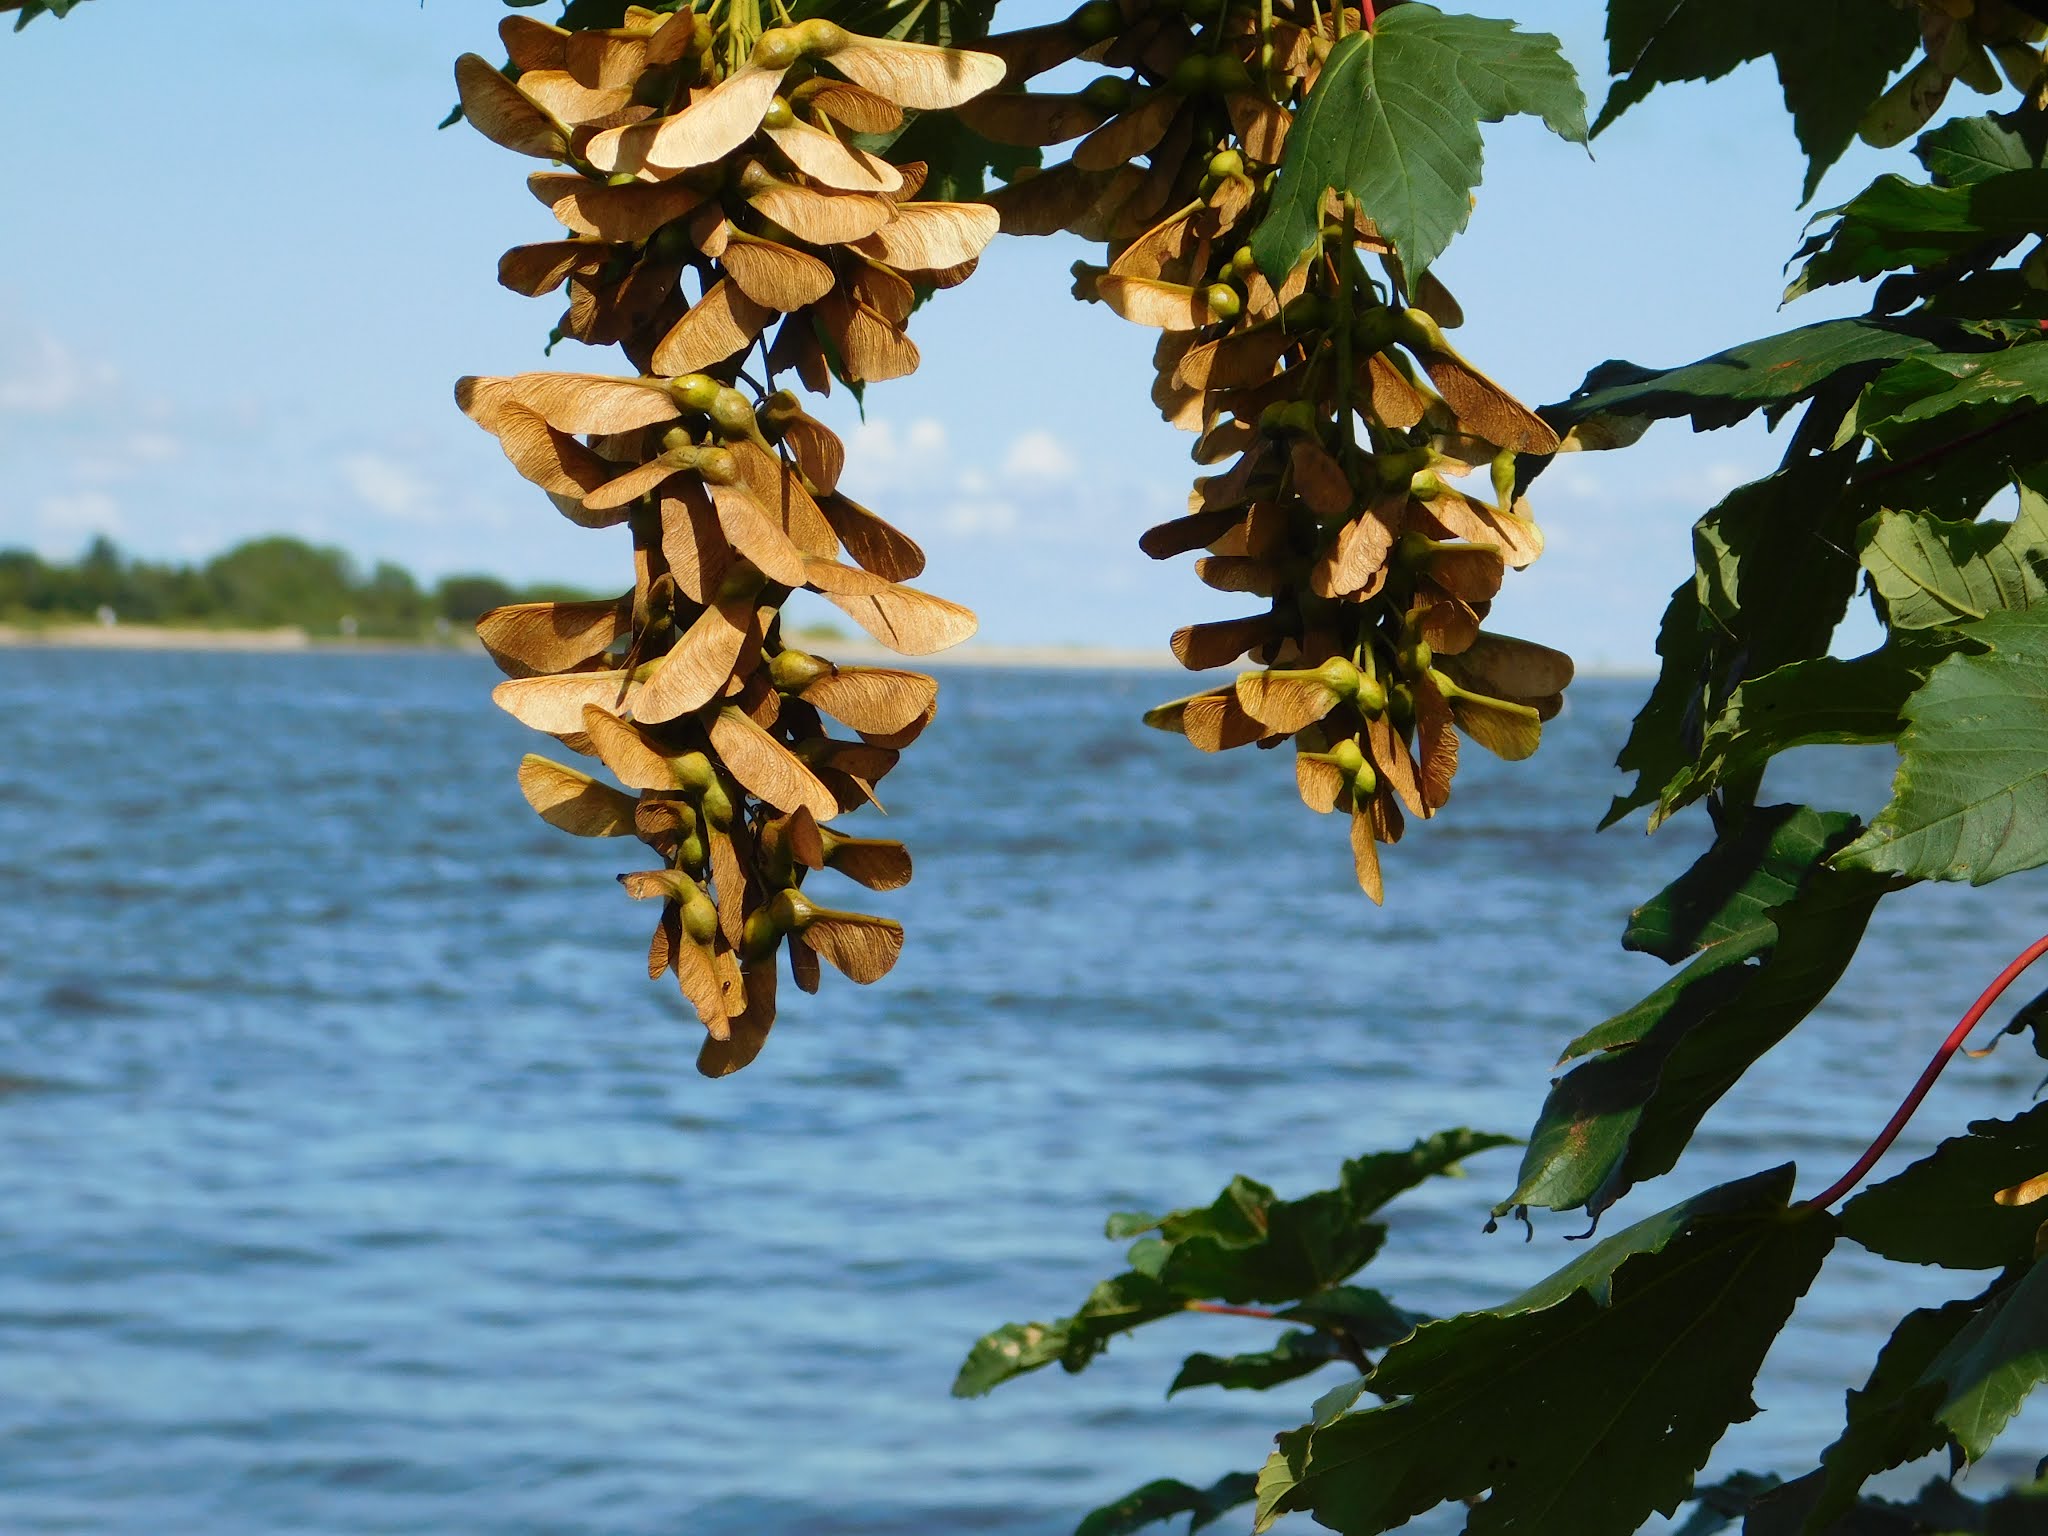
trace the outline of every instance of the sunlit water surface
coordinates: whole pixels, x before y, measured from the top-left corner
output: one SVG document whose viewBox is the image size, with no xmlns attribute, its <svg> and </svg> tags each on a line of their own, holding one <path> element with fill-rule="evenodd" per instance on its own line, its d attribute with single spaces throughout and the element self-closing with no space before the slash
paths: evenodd
<svg viewBox="0 0 2048 1536">
<path fill-rule="evenodd" d="M 1205 758 L 1136 720 L 1176 679 L 1135 673 L 947 672 L 940 719 L 886 785 L 890 830 L 915 849 L 916 883 L 870 904 L 906 922 L 910 947 L 885 984 L 794 996 L 761 1062 L 723 1083 L 694 1074 L 695 1023 L 641 968 L 648 917 L 610 883 L 639 849 L 563 838 L 524 809 L 511 770 L 530 738 L 488 705 L 485 662 L 437 655 L 226 656 L 0 652 L 0 1168 L 0 1528 L 10 1532 L 776 1536 L 979 1531 L 1050 1536 L 1141 1480 L 1250 1468 L 1335 1373 L 1266 1394 L 1162 1393 L 1182 1353 L 1256 1348 L 1271 1326 L 1200 1316 L 1146 1330 L 1077 1379 L 1050 1370 L 971 1403 L 947 1395 L 965 1347 L 999 1321 L 1067 1312 L 1120 1255 L 1097 1236 L 1104 1211 L 1201 1201 L 1239 1170 L 1297 1194 L 1327 1182 L 1342 1158 L 1455 1124 L 1526 1130 L 1562 1042 L 1658 983 L 1664 967 L 1616 946 L 1627 912 L 1698 852 L 1698 827 L 1593 832 L 1640 683 L 1585 680 L 1533 763 L 1505 766 L 1470 748 L 1453 805 L 1389 856 L 1385 912 L 1352 890 L 1342 827 L 1301 810 L 1282 753 Z M 2039 880 L 1916 891 L 1888 903 L 1835 999 L 1715 1112 L 1675 1176 L 1636 1195 L 1611 1221 L 1789 1158 L 1812 1191 L 1852 1160 L 1975 987 L 2048 920 Z M 1975 1290 L 1974 1277 L 1891 1273 L 1846 1248 L 1831 1260 L 1714 1465 L 1799 1468 L 1828 1440 L 1888 1325 L 1906 1305 Z M 1440 1312 L 1501 1299 L 1573 1254 L 1574 1217 L 1482 1236 L 1485 1208 L 1512 1185 L 1511 1151 L 1403 1202 L 1372 1278 L 1412 1308 Z M 1908 1136 L 1912 1146 L 2027 1102 L 2042 1067 L 2019 1042 L 1951 1072 Z M 1865 810 L 1884 798 L 1889 754 L 1836 752 L 1796 764 L 1774 793 Z"/>
</svg>

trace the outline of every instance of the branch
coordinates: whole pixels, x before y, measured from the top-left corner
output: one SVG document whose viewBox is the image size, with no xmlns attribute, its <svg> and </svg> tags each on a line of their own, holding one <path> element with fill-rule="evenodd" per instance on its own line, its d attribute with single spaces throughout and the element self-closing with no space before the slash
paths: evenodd
<svg viewBox="0 0 2048 1536">
<path fill-rule="evenodd" d="M 1827 1190 L 1803 1203 L 1810 1208 L 1826 1208 L 1855 1186 L 1897 1138 L 1949 1062 L 1987 1010 L 2018 977 L 2048 951 L 2048 935 L 2032 943 L 2003 970 L 1979 996 L 1948 1035 L 1888 1123 L 1853 1166 Z"/>
</svg>

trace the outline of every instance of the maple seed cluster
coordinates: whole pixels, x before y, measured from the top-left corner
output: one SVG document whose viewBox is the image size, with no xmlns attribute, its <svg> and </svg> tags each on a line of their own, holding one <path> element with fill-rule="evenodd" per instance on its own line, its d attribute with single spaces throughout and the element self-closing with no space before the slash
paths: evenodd
<svg viewBox="0 0 2048 1536">
<path fill-rule="evenodd" d="M 570 32 L 515 15 L 501 24 L 509 70 L 468 54 L 455 68 L 464 116 L 497 144 L 556 164 L 528 182 L 568 235 L 506 253 L 500 281 L 530 296 L 568 289 L 559 335 L 623 349 L 635 376 L 545 372 L 460 381 L 457 402 L 574 524 L 631 530 L 634 588 L 612 602 L 515 604 L 484 615 L 477 632 L 508 678 L 493 696 L 513 716 L 600 763 L 624 788 L 538 755 L 524 759 L 519 783 L 541 817 L 576 835 L 637 837 L 662 862 L 619 877 L 630 896 L 660 903 L 647 964 L 651 979 L 672 973 L 707 1032 L 699 1070 L 722 1076 L 754 1059 L 774 1019 L 780 953 L 802 990 L 818 989 L 822 960 L 863 984 L 890 970 L 904 941 L 897 922 L 818 904 L 802 887 L 821 869 L 883 891 L 909 881 L 911 860 L 898 842 L 845 836 L 826 824 L 861 805 L 934 715 L 937 684 L 920 672 L 838 665 L 783 642 L 780 606 L 798 588 L 818 593 L 899 654 L 928 655 L 973 633 L 969 610 L 903 584 L 924 567 L 917 544 L 839 490 L 844 445 L 775 380 L 787 369 L 815 392 L 908 374 L 919 358 L 904 329 L 918 293 L 964 281 L 998 224 L 988 207 L 917 200 L 926 167 L 892 163 L 850 141 L 901 127 L 906 110 L 947 109 L 995 82 L 1000 62 L 974 53 L 858 36 L 820 20 L 748 35 L 732 9 L 720 22 L 630 7 L 619 29 Z"/>
<path fill-rule="evenodd" d="M 1463 359 L 1442 334 L 1461 319 L 1454 301 L 1428 274 L 1413 282 L 1373 225 L 1334 193 L 1325 201 L 1320 242 L 1276 282 L 1254 256 L 1251 237 L 1268 210 L 1291 122 L 1339 38 L 1362 18 L 1300 2 L 1092 0 L 1067 19 L 978 43 L 1007 63 L 1004 88 L 967 103 L 960 115 L 987 137 L 1016 146 L 1077 142 L 1065 162 L 1017 179 L 991 197 L 1007 233 L 1074 232 L 1109 245 L 1108 266 L 1076 265 L 1076 294 L 1159 331 L 1153 400 L 1171 423 L 1199 434 L 1196 461 L 1230 467 L 1196 480 L 1187 514 L 1147 531 L 1140 546 L 1156 559 L 1206 549 L 1196 572 L 1209 587 L 1267 599 L 1265 612 L 1176 631 L 1174 653 L 1192 671 L 1256 661 L 1236 682 L 1160 706 L 1145 718 L 1209 751 L 1294 741 L 1300 796 L 1316 812 L 1348 811 L 1357 880 L 1376 903 L 1384 897 L 1378 846 L 1400 839 L 1405 814 L 1429 818 L 1446 802 L 1457 765 L 1458 730 L 1507 759 L 1531 755 L 1573 672 L 1563 653 L 1480 628 L 1507 568 L 1532 563 L 1543 540 L 1516 488 L 1515 456 L 1557 452 L 1553 429 Z M 1078 57 L 1111 70 L 1072 94 L 1028 93 L 1027 80 Z M 1490 495 L 1459 483 L 1484 466 Z"/>
</svg>

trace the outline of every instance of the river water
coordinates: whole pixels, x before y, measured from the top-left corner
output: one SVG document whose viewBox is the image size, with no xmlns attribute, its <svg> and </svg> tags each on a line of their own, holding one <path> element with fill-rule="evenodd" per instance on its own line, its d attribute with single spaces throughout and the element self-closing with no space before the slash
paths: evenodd
<svg viewBox="0 0 2048 1536">
<path fill-rule="evenodd" d="M 1284 754 L 1206 758 L 1136 722 L 1179 679 L 1146 673 L 947 671 L 940 719 L 884 787 L 919 874 L 907 891 L 866 901 L 907 923 L 910 947 L 884 984 L 793 995 L 761 1061 L 723 1083 L 694 1074 L 695 1022 L 641 971 L 647 918 L 610 881 L 636 850 L 561 837 L 525 811 L 512 772 L 530 737 L 488 705 L 489 666 L 470 656 L 136 654 L 0 651 L 0 1180 L 0 1531 L 778 1536 L 970 1531 L 1049 1536 L 1142 1480 L 1252 1468 L 1335 1373 L 1260 1394 L 1162 1394 L 1182 1353 L 1259 1348 L 1271 1325 L 1202 1316 L 1153 1326 L 1074 1379 L 1049 1370 L 970 1403 L 947 1395 L 962 1352 L 991 1325 L 1068 1312 L 1120 1256 L 1098 1233 L 1106 1210 L 1202 1202 L 1240 1170 L 1294 1194 L 1326 1184 L 1343 1158 L 1455 1124 L 1526 1130 L 1560 1044 L 1656 984 L 1665 968 L 1616 945 L 1626 914 L 1699 851 L 1698 828 L 1593 833 L 1640 681 L 1584 680 L 1533 763 L 1504 766 L 1471 749 L 1451 808 L 1388 855 L 1389 908 L 1374 912 L 1352 888 L 1341 827 L 1300 809 Z M 2041 881 L 2023 876 L 1982 892 L 1920 888 L 1888 902 L 1836 998 L 1710 1117 L 1686 1162 L 1608 1219 L 1792 1158 L 1813 1191 L 1851 1160 L 1980 983 L 2048 922 Z M 1841 1401 L 1904 1306 L 1975 1290 L 1971 1276 L 1890 1273 L 1845 1246 L 1829 1263 L 1714 1465 L 1801 1470 L 1840 1424 Z M 1485 1208 L 1512 1185 L 1511 1150 L 1403 1201 L 1369 1280 L 1435 1313 L 1500 1299 L 1573 1255 L 1573 1217 L 1482 1236 Z M 1908 1149 L 2028 1103 L 2042 1064 L 2016 1042 L 1956 1066 L 1909 1133 Z M 1835 751 L 1777 769 L 1776 794 L 1867 811 L 1884 799 L 1889 754 Z"/>
</svg>

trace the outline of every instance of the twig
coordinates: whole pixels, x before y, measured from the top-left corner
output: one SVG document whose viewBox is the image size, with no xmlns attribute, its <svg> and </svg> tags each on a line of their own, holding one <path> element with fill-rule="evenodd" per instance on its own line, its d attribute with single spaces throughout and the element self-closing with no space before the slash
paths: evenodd
<svg viewBox="0 0 2048 1536">
<path fill-rule="evenodd" d="M 1276 1321 L 1280 1314 L 1272 1310 L 1199 1301 L 1189 1301 L 1184 1303 L 1185 1310 L 1211 1314 L 1249 1317 Z"/>
<path fill-rule="evenodd" d="M 1943 1070 L 1991 1005 L 2026 970 L 2048 952 L 2048 935 L 2032 943 L 2005 968 L 1980 995 L 1949 1034 L 1889 1122 L 1853 1166 L 1827 1190 L 1803 1203 L 1807 1207 L 1826 1208 L 1854 1187 L 1892 1144 L 1920 1105 Z"/>
</svg>

